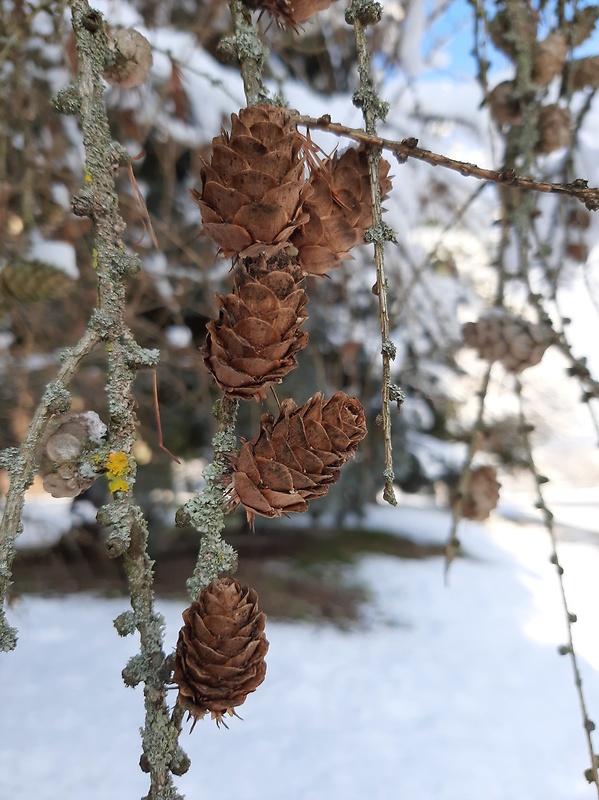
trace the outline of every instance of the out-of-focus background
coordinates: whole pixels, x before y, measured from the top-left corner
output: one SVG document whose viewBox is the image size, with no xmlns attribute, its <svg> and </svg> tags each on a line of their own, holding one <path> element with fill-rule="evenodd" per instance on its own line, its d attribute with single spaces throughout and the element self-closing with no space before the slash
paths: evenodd
<svg viewBox="0 0 599 800">
<path fill-rule="evenodd" d="M 539 470 L 549 477 L 548 504 L 554 511 L 591 715 L 599 716 L 599 647 L 596 636 L 599 482 L 597 394 L 583 371 L 597 372 L 599 222 L 578 201 L 562 197 L 530 195 L 526 262 L 513 231 L 520 196 L 440 168 L 392 160 L 394 187 L 386 206 L 399 243 L 386 248 L 392 337 L 398 351 L 392 378 L 408 395 L 393 424 L 398 508 L 380 503 L 383 439 L 374 421 L 380 410 L 380 344 L 371 251 L 366 247 L 329 278 L 308 282 L 310 344 L 278 392 L 302 403 L 316 391 L 353 393 L 366 407 L 370 433 L 337 485 L 306 514 L 284 523 L 259 519 L 252 534 L 240 512 L 227 518 L 227 537 L 240 553 L 239 578 L 255 587 L 269 619 L 268 678 L 223 731 L 204 721 L 184 744 L 195 763 L 179 784 L 188 797 L 259 798 L 472 798 L 569 800 L 594 796 L 583 775 L 589 760 L 568 660 L 556 654 L 566 637 L 555 572 L 529 478 L 512 378 L 499 368 L 493 372 L 476 458 L 499 469 L 501 503 L 487 524 L 461 523 L 462 552 L 444 584 L 442 553 L 451 525 L 446 507 L 466 452 L 485 363 L 461 346 L 461 323 L 476 319 L 504 283 L 503 305 L 526 316 L 540 308 L 569 339 L 522 376 Z M 245 102 L 237 66 L 223 63 L 219 42 L 231 32 L 228 6 L 221 1 L 96 2 L 112 29 L 133 25 L 151 41 L 154 61 L 147 83 L 132 90 L 109 85 L 106 96 L 114 136 L 132 156 L 132 169 L 120 175 L 121 208 L 128 224 L 125 241 L 143 258 L 143 270 L 129 282 L 129 321 L 140 344 L 162 351 L 157 377 L 165 444 L 184 462 L 176 466 L 159 447 L 151 371 L 136 382 L 139 415 L 137 496 L 149 520 L 159 606 L 167 621 L 167 647 L 174 647 L 198 545 L 196 533 L 174 528 L 174 511 L 202 486 L 202 469 L 210 459 L 215 392 L 199 353 L 208 320 L 216 314 L 215 293 L 230 291 L 230 262 L 216 259 L 188 190 L 197 187 L 200 159 L 209 156 L 211 140 Z M 109 493 L 99 480 L 76 501 L 49 498 L 37 481 L 29 492 L 15 566 L 10 617 L 21 633 L 17 650 L 0 659 L 0 798 L 130 798 L 144 792 L 145 776 L 138 770 L 141 693 L 124 687 L 119 673 L 137 645 L 116 635 L 111 622 L 128 604 L 120 563 L 107 557 L 95 513 Z M 75 118 L 56 115 L 50 97 L 76 74 L 76 57 L 66 4 L 13 1 L 0 8 L 0 449 L 20 444 L 44 387 L 57 371 L 61 349 L 78 341 L 97 297 L 87 220 L 73 216 L 69 204 L 84 180 L 81 140 Z M 496 28 L 505 4 L 409 0 L 384 3 L 384 23 L 369 30 L 376 74 L 391 111 L 381 132 L 390 139 L 418 138 L 422 147 L 497 170 L 508 162 L 543 181 L 598 183 L 596 77 L 574 91 L 567 65 L 599 57 L 599 41 L 581 2 L 520 3 L 533 15 L 537 43 L 562 30 L 569 46 L 562 71 L 517 102 L 537 110 L 556 105 L 570 113 L 570 136 L 558 148 L 518 159 L 514 108 L 499 109 L 495 87 L 514 78 L 515 62 Z M 267 69 L 268 82 L 299 112 L 361 127 L 361 113 L 350 101 L 358 82 L 353 36 L 339 2 L 294 33 L 261 19 L 261 31 L 272 52 Z M 104 352 L 91 353 L 73 384 L 73 411 L 94 410 L 105 419 Z M 239 435 L 254 436 L 263 407 L 245 402 L 240 414 Z M 347 143 L 314 131 L 313 138 L 327 153 Z"/>
</svg>

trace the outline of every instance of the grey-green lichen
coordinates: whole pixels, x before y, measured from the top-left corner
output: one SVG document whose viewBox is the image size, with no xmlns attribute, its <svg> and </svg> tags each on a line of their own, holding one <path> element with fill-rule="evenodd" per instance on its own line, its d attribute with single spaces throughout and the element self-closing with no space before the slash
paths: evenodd
<svg viewBox="0 0 599 800">
<path fill-rule="evenodd" d="M 224 397 L 215 404 L 214 411 L 218 421 L 218 429 L 212 441 L 214 456 L 214 460 L 206 466 L 202 473 L 205 483 L 204 488 L 198 492 L 177 512 L 176 521 L 179 526 L 193 525 L 202 535 L 198 558 L 193 575 L 186 583 L 192 600 L 196 599 L 200 591 L 221 573 L 233 571 L 237 563 L 237 554 L 233 547 L 221 538 L 225 522 L 225 513 L 224 509 L 227 486 L 226 477 L 231 470 L 231 454 L 237 449 L 237 439 L 235 433 L 235 427 L 238 405 L 237 401 Z"/>
<path fill-rule="evenodd" d="M 396 350 L 390 339 L 390 330 L 387 300 L 387 282 L 385 274 L 384 242 L 395 240 L 395 233 L 382 221 L 381 187 L 379 170 L 381 153 L 377 147 L 367 147 L 373 222 L 367 233 L 367 241 L 374 243 L 374 255 L 377 274 L 376 291 L 378 298 L 382 347 L 381 421 L 384 439 L 385 462 L 383 498 L 394 506 L 396 502 L 393 485 L 393 469 L 390 400 L 391 361 L 395 358 Z M 366 33 L 366 27 L 379 21 L 382 15 L 379 4 L 365 0 L 352 0 L 346 12 L 346 22 L 353 25 L 360 83 L 353 97 L 354 105 L 362 109 L 366 133 L 377 136 L 377 122 L 386 120 L 390 105 L 379 97 L 373 77 Z"/>
<path fill-rule="evenodd" d="M 357 20 L 365 27 L 371 24 L 375 24 L 381 21 L 383 12 L 381 4 L 372 0 L 354 0 L 345 11 L 345 20 L 347 24 L 354 25 Z"/>
<path fill-rule="evenodd" d="M 128 610 L 117 616 L 113 622 L 115 628 L 120 636 L 124 637 L 133 634 L 136 629 L 136 622 L 135 615 L 132 611 Z"/>
<path fill-rule="evenodd" d="M 387 241 L 397 243 L 397 234 L 388 224 L 381 220 L 379 223 L 370 227 L 365 231 L 364 238 L 364 243 L 372 243 L 376 242 L 383 243 Z"/>
<path fill-rule="evenodd" d="M 234 31 L 233 36 L 227 40 L 234 50 L 235 55 L 238 61 L 248 105 L 269 102 L 270 96 L 262 77 L 263 68 L 267 58 L 268 53 L 260 39 L 257 28 L 252 22 L 251 13 L 242 0 L 230 0 L 229 5 Z"/>
</svg>

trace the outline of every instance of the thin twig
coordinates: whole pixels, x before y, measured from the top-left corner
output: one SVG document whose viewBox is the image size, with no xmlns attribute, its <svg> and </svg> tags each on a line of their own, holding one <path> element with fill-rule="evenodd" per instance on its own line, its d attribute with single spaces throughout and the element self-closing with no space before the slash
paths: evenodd
<svg viewBox="0 0 599 800">
<path fill-rule="evenodd" d="M 561 194 L 575 198 L 586 205 L 589 210 L 594 211 L 599 209 L 599 188 L 590 187 L 585 179 L 577 179 L 569 183 L 548 183 L 517 175 L 512 169 L 498 171 L 482 168 L 474 164 L 453 159 L 447 156 L 417 147 L 418 139 L 412 138 L 396 141 L 388 139 L 340 124 L 332 122 L 327 115 L 317 118 L 297 114 L 293 114 L 292 119 L 296 124 L 326 131 L 393 152 L 402 162 L 410 158 L 426 162 L 432 166 L 440 166 L 455 171 L 467 177 L 472 177 L 506 186 L 532 191 Z"/>
<path fill-rule="evenodd" d="M 379 169 L 381 155 L 380 146 L 370 140 L 367 147 L 372 207 L 373 226 L 366 232 L 365 241 L 373 243 L 377 277 L 376 292 L 378 299 L 381 335 L 382 373 L 381 398 L 381 418 L 384 441 L 384 456 L 385 460 L 383 498 L 392 505 L 398 504 L 394 490 L 394 478 L 392 444 L 391 401 L 396 400 L 399 406 L 404 398 L 403 392 L 391 383 L 391 363 L 396 357 L 396 348 L 391 339 L 387 297 L 388 287 L 385 271 L 384 241 L 393 241 L 395 237 L 391 229 L 383 223 Z M 353 0 L 346 11 L 346 21 L 353 25 L 356 45 L 360 86 L 354 97 L 354 104 L 362 109 L 367 136 L 376 139 L 376 120 L 384 120 L 388 111 L 388 105 L 380 100 L 373 81 L 366 31 L 367 26 L 380 20 L 380 6 L 375 3 L 365 3 Z M 306 119 L 295 117 L 294 122 Z"/>
<path fill-rule="evenodd" d="M 164 444 L 159 402 L 158 393 L 157 376 L 157 372 L 156 368 L 153 368 L 153 395 L 155 410 L 158 433 L 158 445 L 175 463 L 180 464 L 182 463 Z"/>
<path fill-rule="evenodd" d="M 541 511 L 544 525 L 549 535 L 552 548 L 551 562 L 555 565 L 560 588 L 560 592 L 567 630 L 567 645 L 559 649 L 560 653 L 570 657 L 575 683 L 591 765 L 587 773 L 595 785 L 595 790 L 599 798 L 599 778 L 597 770 L 597 758 L 595 754 L 592 735 L 595 725 L 589 716 L 588 707 L 583 690 L 582 678 L 574 645 L 573 636 L 573 625 L 576 620 L 576 615 L 571 612 L 568 602 L 563 578 L 564 570 L 560 563 L 557 551 L 557 538 L 555 530 L 553 515 L 546 503 L 541 486 L 547 482 L 547 478 L 539 472 L 534 459 L 530 435 L 531 427 L 527 420 L 525 415 L 521 381 L 516 377 L 515 382 L 515 391 L 519 401 L 519 410 L 520 426 L 528 462 L 528 468 L 536 484 L 537 506 Z"/>
</svg>

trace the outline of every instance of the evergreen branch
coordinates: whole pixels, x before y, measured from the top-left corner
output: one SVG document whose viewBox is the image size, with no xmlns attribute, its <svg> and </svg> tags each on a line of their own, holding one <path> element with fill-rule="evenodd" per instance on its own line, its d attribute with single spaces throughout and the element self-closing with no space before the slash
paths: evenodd
<svg viewBox="0 0 599 800">
<path fill-rule="evenodd" d="M 360 86 L 353 98 L 354 105 L 362 108 L 367 136 L 372 139 L 367 142 L 373 225 L 366 233 L 364 241 L 373 243 L 377 278 L 375 291 L 379 302 L 379 319 L 381 331 L 382 376 L 381 397 L 382 401 L 381 416 L 384 441 L 385 468 L 383 474 L 384 483 L 383 498 L 392 505 L 397 504 L 394 488 L 391 418 L 391 401 L 396 400 L 399 407 L 404 398 L 403 392 L 391 383 L 391 363 L 396 357 L 396 348 L 391 340 L 387 296 L 388 286 L 385 273 L 384 250 L 385 241 L 394 241 L 394 232 L 383 222 L 379 170 L 381 148 L 375 141 L 377 120 L 384 120 L 389 109 L 388 104 L 380 100 L 372 77 L 366 30 L 367 26 L 381 20 L 382 12 L 380 4 L 366 0 L 352 0 L 346 11 L 346 22 L 353 25 L 357 54 Z M 299 122 L 311 118 L 295 117 L 294 121 Z"/>
<path fill-rule="evenodd" d="M 599 778 L 597 768 L 597 757 L 595 753 L 592 737 L 592 733 L 595 729 L 595 724 L 589 717 L 588 708 L 583 689 L 582 678 L 573 639 L 573 625 L 576 621 L 576 615 L 571 612 L 568 602 L 564 582 L 564 569 L 560 563 L 557 551 L 557 540 L 553 515 L 546 503 L 541 486 L 549 480 L 539 472 L 534 459 L 530 435 L 533 428 L 528 422 L 525 415 L 521 381 L 516 377 L 515 382 L 515 390 L 519 403 L 519 412 L 520 426 L 528 464 L 528 468 L 535 482 L 537 498 L 536 507 L 541 511 L 543 522 L 549 536 L 552 548 L 551 563 L 555 565 L 559 582 L 561 598 L 567 630 L 567 644 L 559 648 L 560 655 L 569 655 L 571 662 L 575 684 L 591 765 L 585 773 L 589 781 L 595 784 L 595 790 L 599 798 Z"/>
<path fill-rule="evenodd" d="M 165 683 L 171 675 L 163 650 L 163 618 L 154 610 L 152 562 L 147 552 L 147 525 L 132 495 L 136 465 L 131 456 L 137 425 L 133 384 L 138 369 L 155 365 L 160 353 L 140 348 L 124 321 L 126 302 L 125 292 L 126 278 L 140 269 L 139 258 L 127 253 L 121 238 L 125 225 L 120 214 L 115 184 L 117 169 L 128 162 L 128 156 L 111 138 L 104 102 L 103 73 L 107 49 L 104 21 L 99 13 L 91 8 L 86 0 L 71 0 L 72 21 L 77 47 L 79 71 L 77 84 L 60 92 L 56 102 L 66 111 L 77 110 L 80 116 L 85 154 L 86 186 L 73 201 L 74 213 L 91 218 L 94 251 L 97 256 L 98 308 L 94 317 L 96 328 L 105 342 L 108 356 L 107 385 L 110 447 L 114 452 L 126 454 L 128 464 L 124 491 L 115 491 L 115 500 L 98 511 L 98 522 L 111 527 L 108 550 L 112 556 L 121 555 L 127 577 L 133 611 L 119 616 L 115 622 L 118 632 L 127 635 L 137 629 L 140 635 L 140 653 L 131 659 L 123 671 L 123 678 L 129 686 L 144 682 L 145 723 L 142 731 L 143 755 L 140 765 L 150 773 L 150 790 L 146 800 L 181 800 L 172 782 L 173 762 L 179 770 L 182 761 L 177 755 L 180 728 L 171 720 L 167 703 Z"/>
<path fill-rule="evenodd" d="M 472 177 L 505 186 L 532 191 L 558 194 L 575 198 L 584 204 L 590 211 L 599 210 L 599 188 L 588 187 L 588 180 L 577 179 L 567 183 L 549 183 L 517 175 L 513 169 L 497 171 L 479 167 L 472 163 L 460 161 L 432 151 L 419 148 L 417 139 L 410 138 L 399 141 L 392 140 L 340 124 L 332 122 L 328 115 L 317 118 L 292 113 L 291 118 L 296 124 L 316 129 L 325 130 L 340 136 L 345 136 L 356 141 L 393 152 L 402 164 L 409 158 L 425 162 L 433 166 L 439 166 L 455 171 L 467 177 Z"/>
</svg>

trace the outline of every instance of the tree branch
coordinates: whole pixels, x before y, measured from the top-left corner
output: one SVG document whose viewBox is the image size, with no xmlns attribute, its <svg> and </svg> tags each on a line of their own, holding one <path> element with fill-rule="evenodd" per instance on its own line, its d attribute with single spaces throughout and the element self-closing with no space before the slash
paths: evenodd
<svg viewBox="0 0 599 800">
<path fill-rule="evenodd" d="M 474 164 L 453 159 L 435 152 L 419 148 L 417 139 L 413 138 L 396 141 L 377 136 L 363 131 L 332 122 L 327 115 L 317 118 L 292 113 L 291 118 L 296 124 L 327 131 L 376 147 L 393 152 L 401 163 L 411 158 L 425 162 L 433 166 L 439 166 L 455 171 L 467 177 L 472 177 L 506 186 L 532 191 L 559 194 L 575 198 L 584 204 L 590 211 L 599 210 L 599 188 L 590 187 L 585 179 L 577 179 L 568 183 L 548 183 L 516 175 L 513 169 L 496 171 L 479 167 Z"/>
<path fill-rule="evenodd" d="M 394 489 L 391 418 L 391 400 L 397 401 L 399 407 L 404 398 L 403 392 L 391 383 L 391 362 L 395 359 L 396 349 L 390 337 L 390 328 L 387 298 L 388 285 L 385 273 L 384 248 L 385 241 L 395 241 L 395 234 L 383 221 L 379 169 L 381 150 L 376 141 L 376 120 L 384 120 L 389 110 L 388 104 L 380 100 L 372 78 L 366 30 L 368 25 L 379 22 L 382 14 L 381 6 L 369 0 L 353 0 L 346 12 L 346 23 L 353 25 L 357 52 L 360 87 L 354 95 L 354 105 L 362 108 L 368 140 L 362 139 L 367 145 L 373 221 L 372 227 L 366 231 L 365 241 L 373 244 L 377 278 L 375 291 L 378 296 L 382 362 L 381 407 L 381 422 L 383 431 L 385 468 L 383 474 L 384 485 L 383 498 L 392 505 L 397 505 Z M 295 123 L 309 118 L 293 117 Z"/>
</svg>

